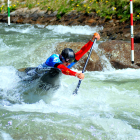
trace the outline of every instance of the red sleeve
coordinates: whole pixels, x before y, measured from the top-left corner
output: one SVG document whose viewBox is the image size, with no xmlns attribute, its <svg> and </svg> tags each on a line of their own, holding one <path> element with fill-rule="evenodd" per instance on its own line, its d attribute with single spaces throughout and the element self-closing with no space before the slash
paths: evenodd
<svg viewBox="0 0 140 140">
<path fill-rule="evenodd" d="M 76 72 L 73 71 L 69 69 L 62 64 L 60 64 L 56 67 L 59 68 L 62 72 L 63 74 L 68 75 L 75 76 Z"/>
<path fill-rule="evenodd" d="M 77 61 L 87 52 L 88 52 L 91 47 L 92 47 L 93 43 L 91 40 L 86 44 L 76 53 L 75 54 L 75 58 Z"/>
</svg>

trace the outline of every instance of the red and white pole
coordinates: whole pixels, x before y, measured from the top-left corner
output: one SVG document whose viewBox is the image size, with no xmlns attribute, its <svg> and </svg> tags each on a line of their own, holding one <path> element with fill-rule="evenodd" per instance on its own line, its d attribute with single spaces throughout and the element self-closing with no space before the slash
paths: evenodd
<svg viewBox="0 0 140 140">
<path fill-rule="evenodd" d="M 130 0 L 130 15 L 131 29 L 131 61 L 133 65 L 134 63 L 134 40 L 133 27 L 133 0 Z"/>
</svg>

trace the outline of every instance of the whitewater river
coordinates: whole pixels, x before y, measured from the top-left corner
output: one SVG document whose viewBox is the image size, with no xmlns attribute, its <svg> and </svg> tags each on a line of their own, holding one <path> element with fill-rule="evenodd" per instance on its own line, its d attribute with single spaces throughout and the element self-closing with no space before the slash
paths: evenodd
<svg viewBox="0 0 140 140">
<path fill-rule="evenodd" d="M 0 23 L 0 140 L 140 140 L 140 69 L 131 69 L 115 70 L 110 65 L 102 71 L 85 72 L 85 77 L 80 86 L 78 95 L 75 96 L 72 94 L 78 83 L 78 79 L 74 77 L 62 75 L 61 80 L 61 86 L 56 90 L 50 89 L 49 91 L 39 88 L 38 83 L 32 83 L 26 84 L 21 81 L 17 74 L 17 69 L 27 67 L 34 67 L 45 61 L 52 53 L 57 43 L 62 42 L 88 42 L 94 32 L 98 32 L 99 28 L 92 28 L 88 26 L 76 26 L 72 27 L 64 26 L 49 26 L 45 27 L 42 25 L 33 25 L 25 24 L 27 25 L 11 24 L 10 28 L 6 24 Z M 98 51 L 100 40 L 95 46 Z"/>
</svg>

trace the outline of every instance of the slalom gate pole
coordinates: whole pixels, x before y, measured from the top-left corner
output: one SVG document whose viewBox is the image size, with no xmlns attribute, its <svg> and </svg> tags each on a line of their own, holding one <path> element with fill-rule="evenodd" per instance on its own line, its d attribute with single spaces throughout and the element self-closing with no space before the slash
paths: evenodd
<svg viewBox="0 0 140 140">
<path fill-rule="evenodd" d="M 130 0 L 130 16 L 131 30 L 131 61 L 133 65 L 134 63 L 134 40 L 133 27 L 133 0 Z"/>
<path fill-rule="evenodd" d="M 8 4 L 7 2 L 8 8 L 8 26 L 10 26 L 10 9 L 9 4 L 9 0 L 8 0 Z"/>
<path fill-rule="evenodd" d="M 83 74 L 85 70 L 89 59 L 91 55 L 94 45 L 95 42 L 96 44 L 96 37 L 94 41 L 94 42 L 91 48 L 87 59 L 83 69 L 82 72 Z M 80 79 L 76 88 L 74 92 L 73 93 L 74 95 L 77 94 L 79 88 L 82 80 Z"/>
</svg>

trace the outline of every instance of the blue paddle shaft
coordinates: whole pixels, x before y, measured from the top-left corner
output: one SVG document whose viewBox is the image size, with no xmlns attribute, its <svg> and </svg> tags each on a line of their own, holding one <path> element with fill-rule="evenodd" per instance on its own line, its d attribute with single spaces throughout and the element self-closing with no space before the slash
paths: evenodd
<svg viewBox="0 0 140 140">
<path fill-rule="evenodd" d="M 85 70 L 90 57 L 93 49 L 94 43 L 96 43 L 96 37 L 94 41 L 94 42 L 91 48 L 87 59 L 83 69 L 82 72 L 83 74 Z M 77 94 L 79 88 L 82 80 L 80 79 L 76 88 L 74 92 L 73 93 L 73 94 Z"/>
</svg>

